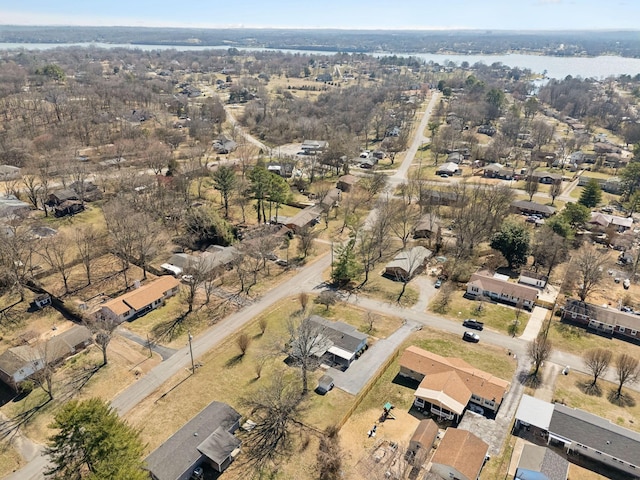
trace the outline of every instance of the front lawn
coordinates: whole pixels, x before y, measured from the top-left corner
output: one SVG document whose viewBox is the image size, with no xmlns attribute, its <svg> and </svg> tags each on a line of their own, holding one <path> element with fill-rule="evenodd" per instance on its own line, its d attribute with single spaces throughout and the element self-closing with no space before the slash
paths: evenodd
<svg viewBox="0 0 640 480">
<path fill-rule="evenodd" d="M 529 319 L 530 314 L 525 310 L 521 311 L 519 318 L 516 332 L 511 332 L 516 318 L 516 308 L 492 303 L 486 301 L 482 302 L 464 298 L 464 292 L 457 290 L 451 294 L 450 301 L 445 309 L 441 308 L 442 291 L 434 298 L 429 306 L 429 310 L 438 314 L 460 322 L 467 318 L 474 318 L 485 323 L 485 328 L 489 328 L 504 333 L 520 335 L 525 329 Z"/>
</svg>

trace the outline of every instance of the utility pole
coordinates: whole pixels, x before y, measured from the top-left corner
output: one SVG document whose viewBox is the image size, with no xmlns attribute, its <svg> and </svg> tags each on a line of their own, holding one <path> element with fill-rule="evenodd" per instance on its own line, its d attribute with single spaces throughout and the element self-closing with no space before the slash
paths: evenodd
<svg viewBox="0 0 640 480">
<path fill-rule="evenodd" d="M 149 334 L 147 334 L 147 345 L 149 349 L 149 357 L 151 358 L 153 355 L 151 346 L 151 342 L 149 336 Z"/>
<path fill-rule="evenodd" d="M 193 338 L 189 330 L 188 332 L 188 338 L 190 355 L 191 359 L 192 369 L 192 374 L 195 374 L 195 366 L 193 354 L 192 345 L 192 340 Z"/>
</svg>

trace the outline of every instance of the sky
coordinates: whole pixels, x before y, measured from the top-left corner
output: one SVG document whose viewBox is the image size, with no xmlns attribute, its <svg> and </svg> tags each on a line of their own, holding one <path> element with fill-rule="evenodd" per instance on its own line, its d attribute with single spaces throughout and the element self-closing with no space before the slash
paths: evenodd
<svg viewBox="0 0 640 480">
<path fill-rule="evenodd" d="M 442 29 L 543 30 L 640 29 L 640 0 L 448 0 L 444 1 L 412 0 L 193 0 L 186 1 L 148 0 L 24 0 L 12 2 L 0 0 L 0 24 L 29 25 L 70 25 L 175 27 L 290 28 L 389 29 Z"/>
</svg>

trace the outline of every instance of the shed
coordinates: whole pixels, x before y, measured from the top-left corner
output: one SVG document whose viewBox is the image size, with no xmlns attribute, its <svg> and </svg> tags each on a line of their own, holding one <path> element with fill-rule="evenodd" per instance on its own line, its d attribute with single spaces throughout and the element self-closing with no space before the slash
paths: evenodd
<svg viewBox="0 0 640 480">
<path fill-rule="evenodd" d="M 408 451 L 414 465 L 421 465 L 425 460 L 438 434 L 439 430 L 438 425 L 431 419 L 422 419 L 419 424 L 410 440 Z"/>
</svg>

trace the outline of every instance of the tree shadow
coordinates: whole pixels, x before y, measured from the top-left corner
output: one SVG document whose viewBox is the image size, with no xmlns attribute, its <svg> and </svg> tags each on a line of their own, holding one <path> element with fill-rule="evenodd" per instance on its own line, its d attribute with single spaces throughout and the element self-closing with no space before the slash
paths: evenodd
<svg viewBox="0 0 640 480">
<path fill-rule="evenodd" d="M 182 328 L 184 320 L 189 316 L 189 312 L 185 312 L 176 318 L 165 322 L 160 323 L 153 327 L 152 332 L 155 342 L 160 342 L 165 341 L 169 342 L 173 340 L 182 333 Z"/>
<path fill-rule="evenodd" d="M 581 392 L 587 395 L 591 396 L 602 397 L 602 391 L 600 387 L 596 382 L 595 386 L 592 382 L 585 382 L 577 381 L 575 384 Z"/>
<path fill-rule="evenodd" d="M 517 377 L 519 382 L 524 386 L 529 388 L 535 389 L 539 388 L 542 384 L 542 380 L 539 374 L 535 375 L 531 372 L 526 371 L 522 370 L 524 371 L 519 372 Z"/>
<path fill-rule="evenodd" d="M 232 357 L 226 362 L 225 361 L 225 366 L 229 368 L 237 365 L 241 362 L 245 355 L 241 353 Z"/>
<path fill-rule="evenodd" d="M 0 439 L 10 441 L 19 431 L 20 427 L 25 425 L 43 408 L 52 401 L 48 398 L 45 402 L 20 413 L 13 417 L 2 421 L 0 421 Z"/>
<path fill-rule="evenodd" d="M 104 366 L 102 365 L 90 365 L 77 370 L 64 385 L 64 390 L 60 397 L 62 399 L 69 399 L 82 390 L 96 373 Z"/>
<path fill-rule="evenodd" d="M 621 407 L 634 407 L 636 404 L 636 400 L 630 395 L 623 392 L 619 397 L 616 389 L 611 389 L 607 395 L 607 399 L 614 405 Z"/>
</svg>

